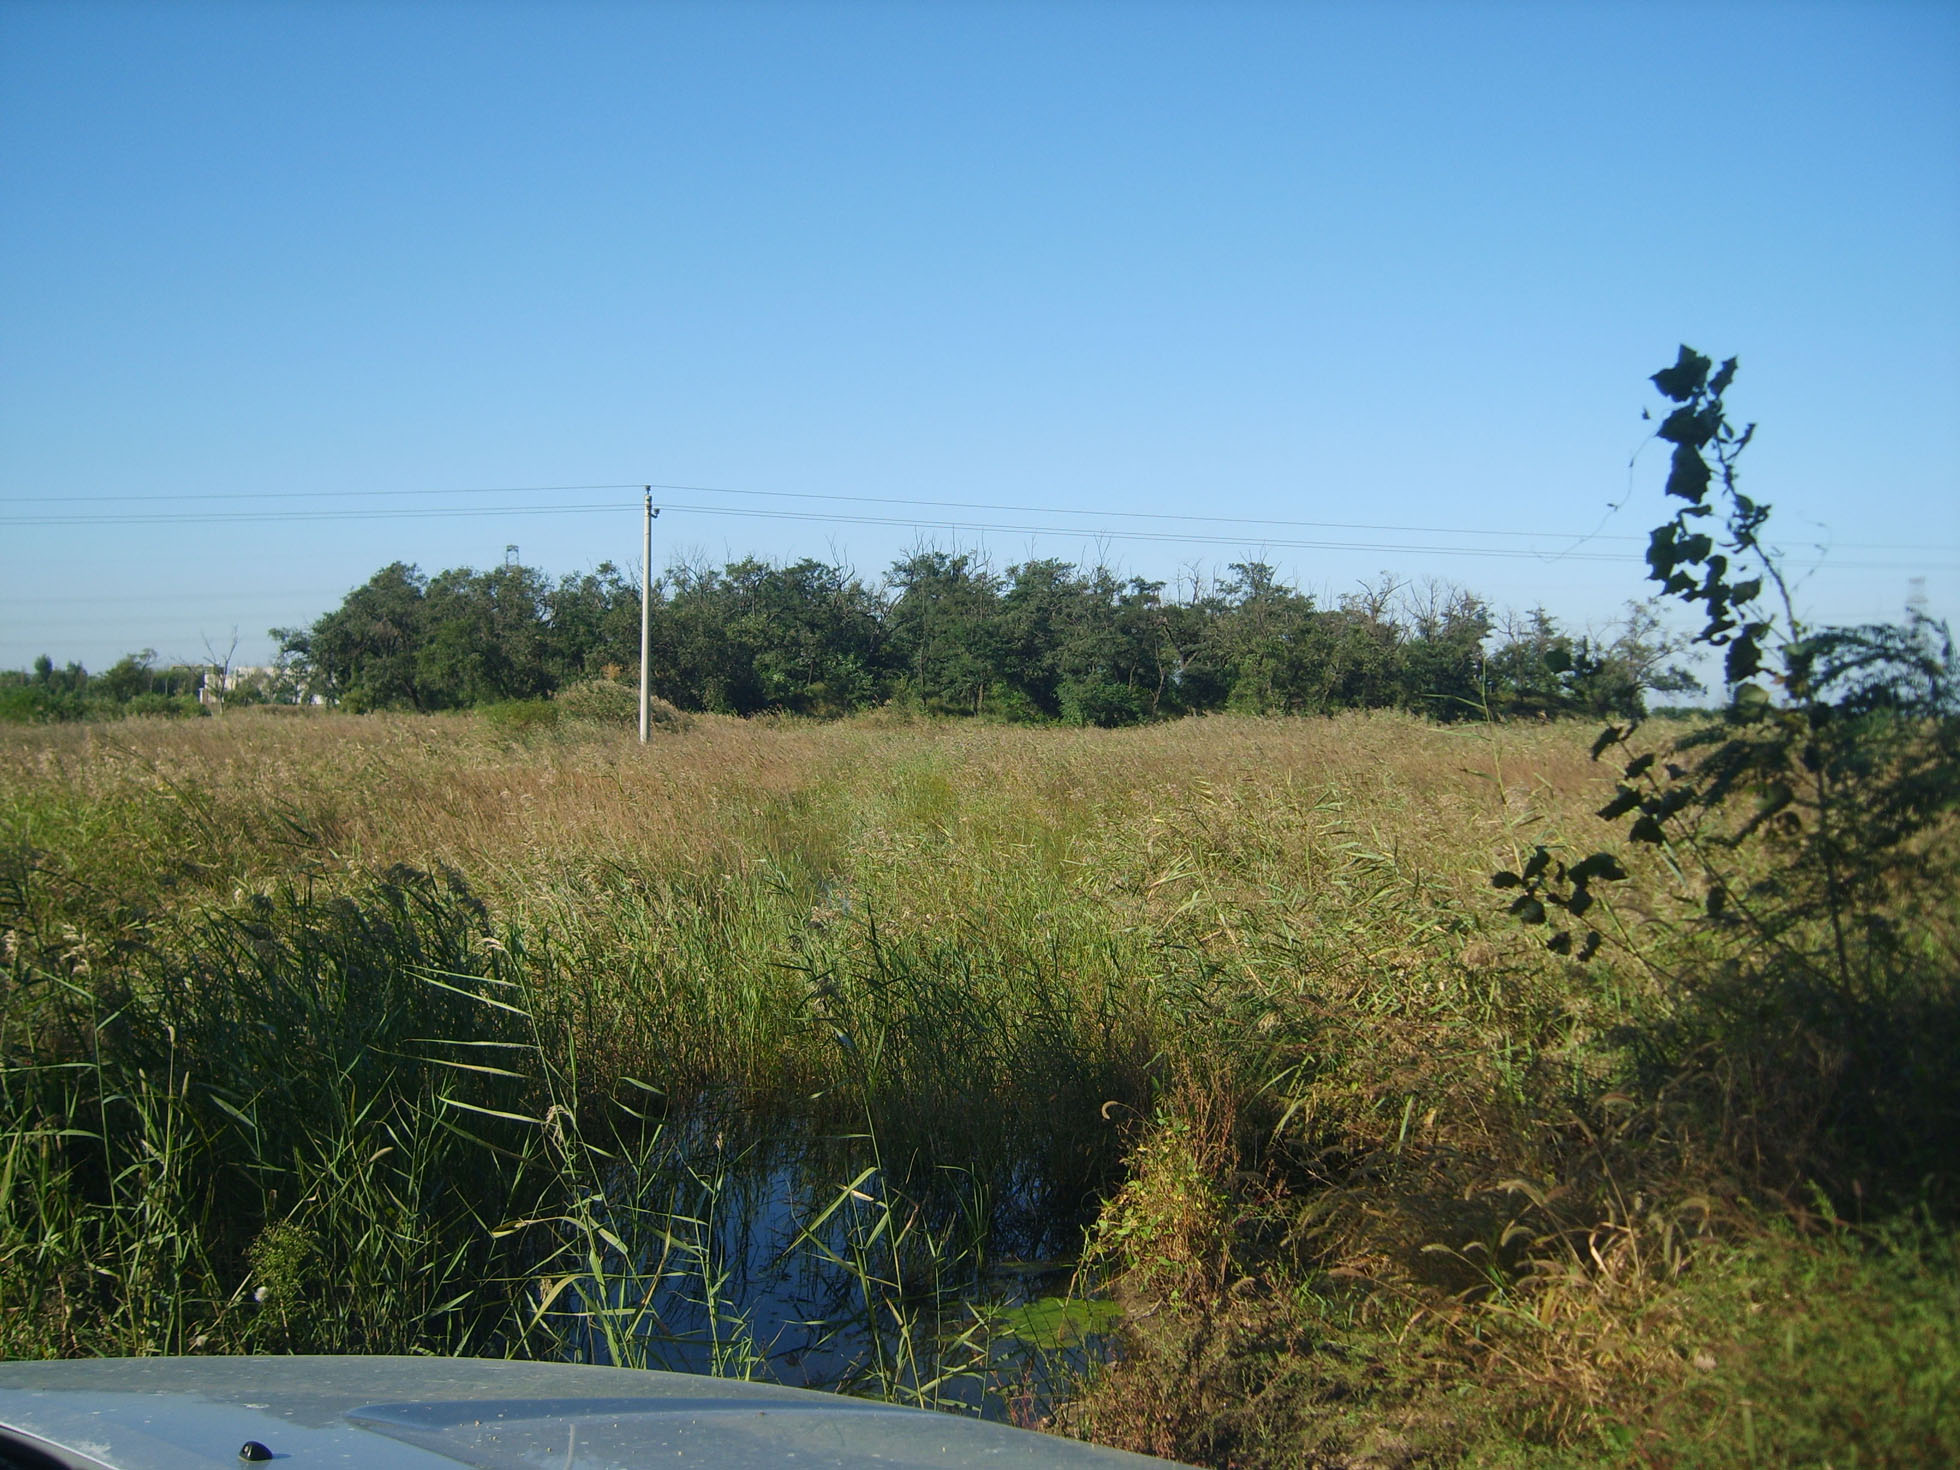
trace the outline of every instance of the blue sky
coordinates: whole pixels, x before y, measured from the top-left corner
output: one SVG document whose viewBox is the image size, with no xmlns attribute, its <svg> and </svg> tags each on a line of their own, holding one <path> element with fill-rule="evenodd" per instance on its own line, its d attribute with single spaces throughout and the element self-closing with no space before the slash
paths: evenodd
<svg viewBox="0 0 1960 1470">
<path fill-rule="evenodd" d="M 553 575 L 638 558 L 638 492 L 585 486 L 698 486 L 662 491 L 655 559 L 820 556 L 874 575 L 920 541 L 985 552 L 999 568 L 1034 555 L 1097 559 L 1164 580 L 1257 556 L 1327 598 L 1378 575 L 1459 582 L 1504 608 L 1540 604 L 1581 627 L 1646 594 L 1638 552 L 1661 511 L 1662 455 L 1639 448 L 1650 374 L 1683 342 L 1743 361 L 1732 407 L 1763 425 L 1743 469 L 1797 566 L 1808 611 L 1828 621 L 1897 616 L 1917 576 L 1935 613 L 1960 614 L 1960 9 L 1950 5 L 1156 4 L 10 4 L 0 7 L 0 667 L 46 653 L 100 667 L 134 647 L 190 658 L 237 630 L 242 661 L 268 655 L 267 627 L 311 621 L 385 562 L 489 566 L 511 545 Z"/>
</svg>

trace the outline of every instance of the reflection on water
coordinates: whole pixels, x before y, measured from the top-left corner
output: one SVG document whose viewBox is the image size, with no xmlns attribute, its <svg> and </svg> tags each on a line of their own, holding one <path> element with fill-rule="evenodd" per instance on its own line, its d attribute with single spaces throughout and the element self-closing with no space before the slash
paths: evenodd
<svg viewBox="0 0 1960 1470">
<path fill-rule="evenodd" d="M 1012 1177 L 997 1191 L 961 1170 L 895 1175 L 868 1136 L 825 1136 L 796 1121 L 762 1120 L 712 1099 L 667 1120 L 630 1160 L 615 1159 L 579 1207 L 551 1223 L 560 1245 L 531 1298 L 537 1321 L 569 1359 L 748 1378 L 878 1396 L 994 1418 L 1044 1414 L 1051 1392 L 1086 1369 L 1101 1343 L 1094 1329 L 1107 1320 L 1105 1304 L 1067 1302 L 1073 1262 L 1039 1254 L 1049 1229 L 1031 1228 L 1026 1201 L 1040 1192 Z"/>
</svg>

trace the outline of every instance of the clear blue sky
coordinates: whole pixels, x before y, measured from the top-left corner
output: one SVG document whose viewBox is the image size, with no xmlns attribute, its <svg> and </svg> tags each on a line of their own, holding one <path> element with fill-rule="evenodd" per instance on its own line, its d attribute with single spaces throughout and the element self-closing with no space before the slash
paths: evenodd
<svg viewBox="0 0 1960 1470">
<path fill-rule="evenodd" d="M 1442 579 L 1585 626 L 1646 592 L 1638 551 L 1661 511 L 1657 449 L 1629 469 L 1653 372 L 1684 342 L 1743 361 L 1733 407 L 1763 425 L 1744 471 L 1800 564 L 1809 611 L 1833 621 L 1897 616 L 1917 575 L 1935 612 L 1960 614 L 1960 6 L 1768 4 L 45 4 L 8 0 L 0 32 L 0 667 L 46 653 L 99 668 L 133 647 L 189 658 L 238 629 L 244 662 L 269 654 L 268 626 L 311 621 L 385 562 L 490 566 L 510 545 L 551 574 L 638 560 L 637 492 L 420 493 L 655 482 L 853 502 L 661 489 L 656 557 L 820 556 L 875 575 L 921 539 L 1015 560 L 1102 557 L 1154 578 L 1258 556 L 1327 597 L 1376 574 Z M 1021 508 L 945 511 L 883 499 Z M 615 513 L 523 513 L 615 502 Z"/>
</svg>

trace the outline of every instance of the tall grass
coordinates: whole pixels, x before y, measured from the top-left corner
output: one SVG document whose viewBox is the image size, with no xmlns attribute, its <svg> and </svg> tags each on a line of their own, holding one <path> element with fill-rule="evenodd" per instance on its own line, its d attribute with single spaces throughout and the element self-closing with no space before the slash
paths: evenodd
<svg viewBox="0 0 1960 1470">
<path fill-rule="evenodd" d="M 1753 1121 L 1724 1117 L 1690 1067 L 1655 1070 L 1650 1039 L 1682 1018 L 1671 992 L 1631 958 L 1581 972 L 1512 929 L 1489 901 L 1486 874 L 1544 841 L 1599 846 L 1596 777 L 1581 729 L 1439 727 L 1388 714 L 1319 721 L 1209 719 L 1124 731 L 995 728 L 867 718 L 827 726 L 703 719 L 650 745 L 569 718 L 535 729 L 468 717 L 245 716 L 10 731 L 0 742 L 0 1349 L 12 1354 L 226 1349 L 518 1353 L 795 1376 L 746 1279 L 755 1261 L 825 1279 L 798 1350 L 843 1384 L 931 1403 L 967 1403 L 1074 1322 L 1109 1323 L 1080 1297 L 1105 1293 L 1127 1312 L 1116 1361 L 1077 1382 L 1010 1383 L 1021 1414 L 1117 1442 L 1215 1461 L 1550 1457 L 1709 1456 L 1772 1381 L 1695 1368 L 1757 1330 L 1728 1262 L 1823 1249 L 1881 1302 L 1953 1277 L 1939 1227 L 1884 1248 L 1920 1264 L 1891 1268 L 1750 1158 Z M 1684 965 L 1659 867 L 1645 907 L 1623 900 L 1609 921 Z M 1796 1422 L 1750 1410 L 1762 1443 L 1824 1443 L 1833 1409 L 1816 1397 Z M 1953 1340 L 1932 1313 L 1909 1369 L 1932 1382 Z M 1025 1261 L 1021 1302 L 990 1308 L 989 1262 Z M 793 1222 L 777 1245 L 744 1236 L 769 1207 Z"/>
</svg>

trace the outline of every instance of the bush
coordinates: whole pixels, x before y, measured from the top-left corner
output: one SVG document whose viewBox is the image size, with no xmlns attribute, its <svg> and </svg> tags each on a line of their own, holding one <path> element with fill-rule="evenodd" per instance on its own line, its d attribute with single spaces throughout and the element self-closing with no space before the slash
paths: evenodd
<svg viewBox="0 0 1960 1470">
<path fill-rule="evenodd" d="M 209 710 L 193 696 L 176 696 L 158 693 L 144 693 L 133 697 L 117 711 L 112 705 L 106 713 L 120 713 L 127 716 L 182 717 L 208 716 Z"/>
<path fill-rule="evenodd" d="M 72 696 L 65 697 L 39 687 L 29 686 L 0 690 L 0 722 L 23 724 L 36 724 L 79 717 L 79 708 Z"/>
<path fill-rule="evenodd" d="M 548 700 L 512 700 L 480 705 L 476 712 L 494 728 L 508 733 L 521 735 L 556 728 L 561 710 Z"/>
<path fill-rule="evenodd" d="M 1144 696 L 1136 688 L 1100 678 L 1069 678 L 1058 689 L 1062 721 L 1067 724 L 1110 728 L 1141 723 L 1145 717 Z"/>
<path fill-rule="evenodd" d="M 596 724 L 638 729 L 639 697 L 636 689 L 608 679 L 592 679 L 569 685 L 558 691 L 552 702 L 558 714 L 566 719 Z M 653 730 L 677 733 L 688 728 L 692 720 L 670 703 L 657 697 L 651 700 L 650 725 Z"/>
</svg>

